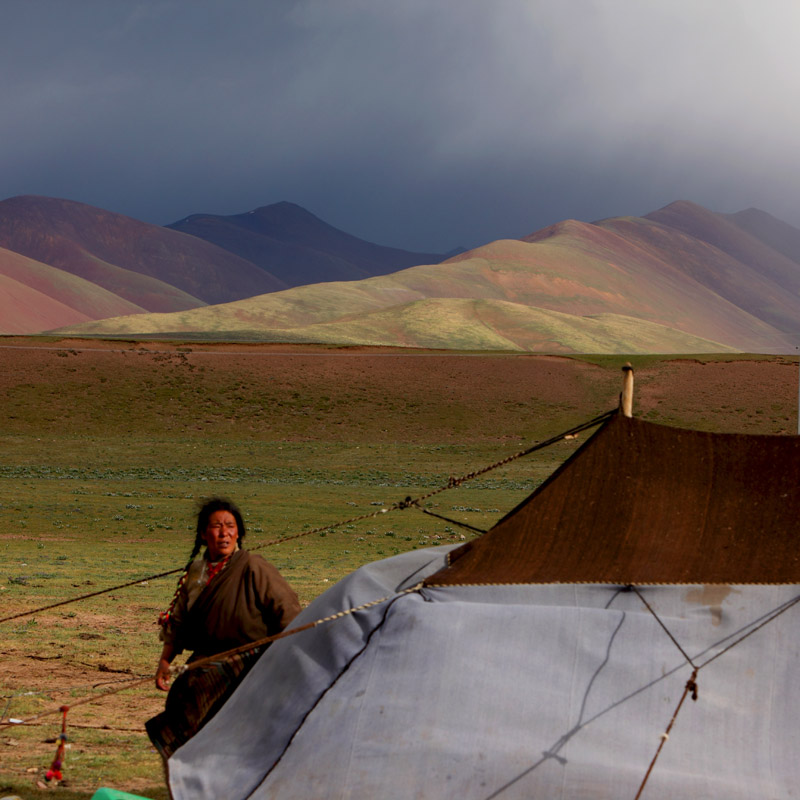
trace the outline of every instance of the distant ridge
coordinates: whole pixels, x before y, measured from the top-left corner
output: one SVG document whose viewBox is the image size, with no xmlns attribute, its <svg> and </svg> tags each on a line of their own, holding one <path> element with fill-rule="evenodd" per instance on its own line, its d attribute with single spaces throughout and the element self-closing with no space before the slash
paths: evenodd
<svg viewBox="0 0 800 800">
<path fill-rule="evenodd" d="M 208 238 L 218 238 L 225 247 L 176 229 L 152 225 L 71 200 L 27 195 L 0 201 L 0 274 L 6 277 L 0 303 L 0 333 L 34 333 L 88 320 L 150 312 L 167 313 L 279 291 L 291 285 L 336 279 L 356 279 L 442 258 L 440 254 L 419 254 L 369 243 L 334 228 L 293 203 L 279 203 L 232 217 L 194 215 L 177 224 L 213 232 Z M 275 276 L 267 267 L 274 263 L 287 278 L 287 282 Z M 237 255 L 236 251 L 252 256 L 258 263 Z"/>
<path fill-rule="evenodd" d="M 722 216 L 740 228 L 793 261 L 800 264 L 800 230 L 774 217 L 767 213 L 754 208 L 750 208 L 733 214 L 723 214 Z"/>
<path fill-rule="evenodd" d="M 434 265 L 420 265 L 388 275 L 356 281 L 308 285 L 233 303 L 165 315 L 122 318 L 72 327 L 68 331 L 92 334 L 132 334 L 250 338 L 272 341 L 378 344 L 463 349 L 503 349 L 534 352 L 720 352 L 738 350 L 769 353 L 792 351 L 791 336 L 800 317 L 800 297 L 792 291 L 800 265 L 720 215 L 681 201 L 643 218 L 625 217 L 586 223 L 568 219 L 518 240 L 499 240 Z"/>
<path fill-rule="evenodd" d="M 389 273 L 419 264 L 438 263 L 446 258 L 447 254 L 417 253 L 370 243 L 342 231 L 326 223 L 302 207 L 289 202 L 279 202 L 241 214 L 229 216 L 195 214 L 171 224 L 167 228 L 189 234 L 214 244 L 269 271 L 290 287 L 328 281 L 357 280 Z"/>
<path fill-rule="evenodd" d="M 728 216 L 714 213 L 692 203 L 676 202 L 648 215 L 644 219 L 657 222 L 713 246 L 733 260 L 725 268 L 719 259 L 708 260 L 701 280 L 721 295 L 745 310 L 793 335 L 800 333 L 800 316 L 798 306 L 800 295 L 800 264 L 779 250 L 789 238 L 785 230 L 792 228 L 763 212 L 759 213 L 764 239 L 752 235 L 740 225 L 736 225 Z M 783 230 L 784 238 L 777 242 L 768 235 L 770 226 L 773 232 Z M 680 267 L 682 260 L 676 257 L 675 263 Z M 800 231 L 793 229 L 796 236 L 800 238 Z"/>
</svg>

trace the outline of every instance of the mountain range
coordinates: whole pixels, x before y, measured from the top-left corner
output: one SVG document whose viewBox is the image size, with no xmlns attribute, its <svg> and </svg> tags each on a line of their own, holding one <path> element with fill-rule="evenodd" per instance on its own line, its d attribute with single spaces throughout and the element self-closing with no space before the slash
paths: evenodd
<svg viewBox="0 0 800 800">
<path fill-rule="evenodd" d="M 682 200 L 643 217 L 619 217 L 588 223 L 568 219 L 517 240 L 501 240 L 446 258 L 379 247 L 336 230 L 299 207 L 283 202 L 230 218 L 196 214 L 162 229 L 69 201 L 24 197 L 0 202 L 0 298 L 27 289 L 37 301 L 10 303 L 32 332 L 58 328 L 59 332 L 87 335 L 165 336 L 543 352 L 793 352 L 800 330 L 800 230 L 754 208 L 734 214 L 719 214 Z M 0 332 L 21 332 L 10 329 L 4 306 Z M 257 278 L 270 285 L 254 291 L 246 287 Z M 67 310 L 84 318 L 64 319 Z"/>
<path fill-rule="evenodd" d="M 228 218 L 196 215 L 164 228 L 70 200 L 22 195 L 0 202 L 0 333 L 32 333 L 101 318 L 149 312 L 171 312 L 237 300 L 309 282 L 359 278 L 388 273 L 414 264 L 444 259 L 442 254 L 415 253 L 368 243 L 337 230 L 295 204 L 280 203 Z M 250 252 L 252 259 L 242 257 L 238 252 Z"/>
</svg>

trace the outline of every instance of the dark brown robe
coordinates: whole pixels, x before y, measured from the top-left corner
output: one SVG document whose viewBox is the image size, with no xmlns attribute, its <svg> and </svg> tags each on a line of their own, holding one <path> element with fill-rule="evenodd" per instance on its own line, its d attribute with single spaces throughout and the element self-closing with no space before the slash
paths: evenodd
<svg viewBox="0 0 800 800">
<path fill-rule="evenodd" d="M 300 611 L 297 596 L 275 567 L 258 555 L 240 549 L 233 554 L 228 564 L 203 590 L 189 610 L 176 644 L 193 652 L 192 660 L 230 650 L 248 642 L 260 640 L 283 630 Z"/>
<path fill-rule="evenodd" d="M 176 649 L 193 650 L 189 663 L 265 638 L 283 630 L 300 611 L 297 596 L 275 567 L 258 555 L 240 549 L 231 558 L 228 564 L 202 591 L 189 610 L 175 638 Z M 147 721 L 146 728 L 153 743 L 165 759 L 190 738 L 218 711 L 264 650 L 264 646 L 182 673 L 174 682 L 168 694 L 164 712 Z"/>
</svg>

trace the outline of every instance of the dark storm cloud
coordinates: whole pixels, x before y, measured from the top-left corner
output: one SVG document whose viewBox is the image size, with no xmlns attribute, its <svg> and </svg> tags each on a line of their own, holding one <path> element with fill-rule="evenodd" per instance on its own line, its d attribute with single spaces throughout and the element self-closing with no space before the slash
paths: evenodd
<svg viewBox="0 0 800 800">
<path fill-rule="evenodd" d="M 150 2 L 92 0 L 3 0 L 0 4 L 0 133 L 0 194 L 34 193 L 68 197 L 161 224 L 195 212 L 234 213 L 283 199 L 294 200 L 338 227 L 378 242 L 425 250 L 474 245 L 503 236 L 520 236 L 568 216 L 586 219 L 647 212 L 676 199 L 689 199 L 723 212 L 755 205 L 800 225 L 795 196 L 800 167 L 794 142 L 798 74 L 792 37 L 800 19 L 795 2 L 572 0 L 405 0 L 401 3 L 384 0 L 154 0 Z"/>
</svg>

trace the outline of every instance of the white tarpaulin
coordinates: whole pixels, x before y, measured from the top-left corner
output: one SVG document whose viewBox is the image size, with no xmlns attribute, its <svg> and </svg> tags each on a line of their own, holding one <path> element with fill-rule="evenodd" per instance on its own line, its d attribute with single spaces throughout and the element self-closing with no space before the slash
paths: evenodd
<svg viewBox="0 0 800 800">
<path fill-rule="evenodd" d="M 800 698 L 793 685 L 799 664 L 800 603 L 738 643 L 739 639 L 799 595 L 799 586 L 639 586 L 654 615 L 635 592 L 608 585 L 556 584 L 427 587 L 274 643 L 219 713 L 168 761 L 170 785 L 175 800 L 206 798 L 356 799 L 361 798 L 557 799 L 602 798 L 633 800 L 693 670 L 679 646 L 698 668 L 698 700 L 687 697 L 644 790 L 642 798 L 784 799 L 800 796 Z M 410 588 L 443 567 L 445 548 L 412 552 L 363 567 L 320 597 L 295 620 L 295 626 Z M 703 667 L 711 657 L 733 644 L 731 649 Z"/>
</svg>

